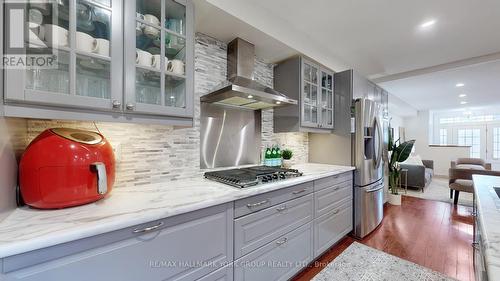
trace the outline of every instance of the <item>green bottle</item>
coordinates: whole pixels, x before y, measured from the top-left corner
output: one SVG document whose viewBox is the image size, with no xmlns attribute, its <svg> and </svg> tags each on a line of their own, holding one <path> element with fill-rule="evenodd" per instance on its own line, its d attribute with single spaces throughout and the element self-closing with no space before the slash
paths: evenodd
<svg viewBox="0 0 500 281">
<path fill-rule="evenodd" d="M 264 161 L 264 165 L 267 166 L 271 166 L 272 151 L 271 150 L 269 147 L 267 147 L 265 152 Z"/>
<path fill-rule="evenodd" d="M 282 152 L 279 146 L 277 146 L 277 162 L 276 166 L 277 166 L 281 167 L 282 165 Z"/>
<path fill-rule="evenodd" d="M 273 146 L 272 151 L 272 166 L 277 166 L 278 160 L 277 148 Z"/>
</svg>

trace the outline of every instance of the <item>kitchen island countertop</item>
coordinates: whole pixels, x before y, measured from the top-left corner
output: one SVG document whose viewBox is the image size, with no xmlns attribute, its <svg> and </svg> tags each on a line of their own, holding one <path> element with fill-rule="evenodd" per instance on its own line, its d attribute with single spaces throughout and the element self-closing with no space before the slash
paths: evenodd
<svg viewBox="0 0 500 281">
<path fill-rule="evenodd" d="M 172 181 L 130 188 L 115 188 L 110 195 L 104 199 L 88 205 L 58 210 L 38 210 L 27 207 L 18 208 L 12 211 L 4 220 L 0 221 L 0 258 L 6 257 L 84 238 L 193 211 L 229 202 L 243 198 L 291 186 L 301 183 L 354 170 L 355 167 L 307 163 L 292 166 L 305 174 L 300 177 L 241 189 L 202 178 Z"/>
<path fill-rule="evenodd" d="M 500 177 L 480 175 L 473 175 L 476 205 L 478 210 L 478 218 L 480 222 L 480 227 L 483 249 L 483 253 L 485 260 L 485 265 L 489 280 L 500 280 L 500 200 L 492 187 L 500 187 Z"/>
</svg>

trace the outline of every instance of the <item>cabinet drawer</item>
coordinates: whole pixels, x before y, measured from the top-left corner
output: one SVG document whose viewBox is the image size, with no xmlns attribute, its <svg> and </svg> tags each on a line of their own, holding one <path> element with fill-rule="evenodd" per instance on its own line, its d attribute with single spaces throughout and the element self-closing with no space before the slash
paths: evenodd
<svg viewBox="0 0 500 281">
<path fill-rule="evenodd" d="M 235 258 L 238 258 L 264 245 L 286 233 L 312 220 L 313 216 L 313 195 L 311 194 L 292 200 L 284 202 L 275 206 L 239 218 L 235 220 L 234 225 Z"/>
<path fill-rule="evenodd" d="M 318 256 L 328 249 L 350 232 L 353 230 L 353 213 L 352 202 L 349 201 L 328 213 L 324 214 L 323 216 L 319 217 L 314 220 L 314 256 Z"/>
<path fill-rule="evenodd" d="M 312 251 L 312 224 L 309 223 L 279 238 L 251 253 L 243 257 L 235 262 L 234 275 L 234 279 L 240 281 L 263 281 L 288 280 L 313 260 Z"/>
<path fill-rule="evenodd" d="M 318 191 L 322 189 L 327 188 L 340 183 L 347 181 L 352 181 L 353 178 L 352 171 L 348 172 L 320 179 L 314 181 L 314 191 Z"/>
<path fill-rule="evenodd" d="M 336 208 L 341 204 L 348 201 L 351 202 L 353 199 L 353 190 L 352 181 L 348 181 L 346 182 L 340 183 L 321 190 L 314 193 L 315 209 L 315 217 L 318 217 Z"/>
<path fill-rule="evenodd" d="M 247 214 L 258 211 L 283 202 L 311 193 L 313 190 L 313 181 L 304 183 L 274 191 L 258 195 L 252 197 L 239 200 L 235 202 L 235 217 L 240 217 Z"/>
<path fill-rule="evenodd" d="M 197 280 L 198 281 L 233 281 L 233 265 L 232 263 L 211 273 Z"/>
<path fill-rule="evenodd" d="M 175 217 L 153 222 L 133 229 L 126 229 L 128 233 L 136 232 L 133 237 L 43 263 L 11 272 L 5 275 L 0 275 L 0 280 L 25 280 L 40 281 L 63 280 L 102 280 L 106 278 L 123 281 L 152 280 L 196 280 L 225 265 L 232 261 L 233 244 L 232 237 L 232 212 L 231 203 L 195 212 L 196 217 L 192 218 L 191 213 L 180 216 L 184 221 L 180 223 Z M 157 227 L 155 230 L 142 232 L 146 227 Z M 198 264 L 210 264 L 204 268 Z M 176 223 L 172 226 L 171 219 Z M 71 244 L 66 247 L 71 250 Z"/>
</svg>

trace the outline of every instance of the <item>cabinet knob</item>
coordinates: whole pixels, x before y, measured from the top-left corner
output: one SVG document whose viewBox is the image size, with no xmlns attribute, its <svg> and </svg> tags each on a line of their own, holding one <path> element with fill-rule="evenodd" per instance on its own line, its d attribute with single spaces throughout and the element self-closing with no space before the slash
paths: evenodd
<svg viewBox="0 0 500 281">
<path fill-rule="evenodd" d="M 129 110 L 134 110 L 135 109 L 135 105 L 131 103 L 127 103 L 126 105 L 126 109 Z"/>
<path fill-rule="evenodd" d="M 122 104 L 121 103 L 121 102 L 117 100 L 113 100 L 112 103 L 112 107 L 116 109 L 120 108 Z"/>
</svg>

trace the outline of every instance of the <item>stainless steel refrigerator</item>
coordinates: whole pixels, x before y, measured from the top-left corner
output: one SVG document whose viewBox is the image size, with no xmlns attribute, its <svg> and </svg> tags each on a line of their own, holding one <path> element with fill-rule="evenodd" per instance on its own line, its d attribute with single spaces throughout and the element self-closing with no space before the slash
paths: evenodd
<svg viewBox="0 0 500 281">
<path fill-rule="evenodd" d="M 352 164 L 356 167 L 354 179 L 354 237 L 363 238 L 375 229 L 381 222 L 383 218 L 384 190 L 384 137 L 382 115 L 382 109 L 380 104 L 368 98 L 359 98 L 354 101 L 353 113 L 355 120 L 355 131 L 352 137 Z"/>
</svg>

